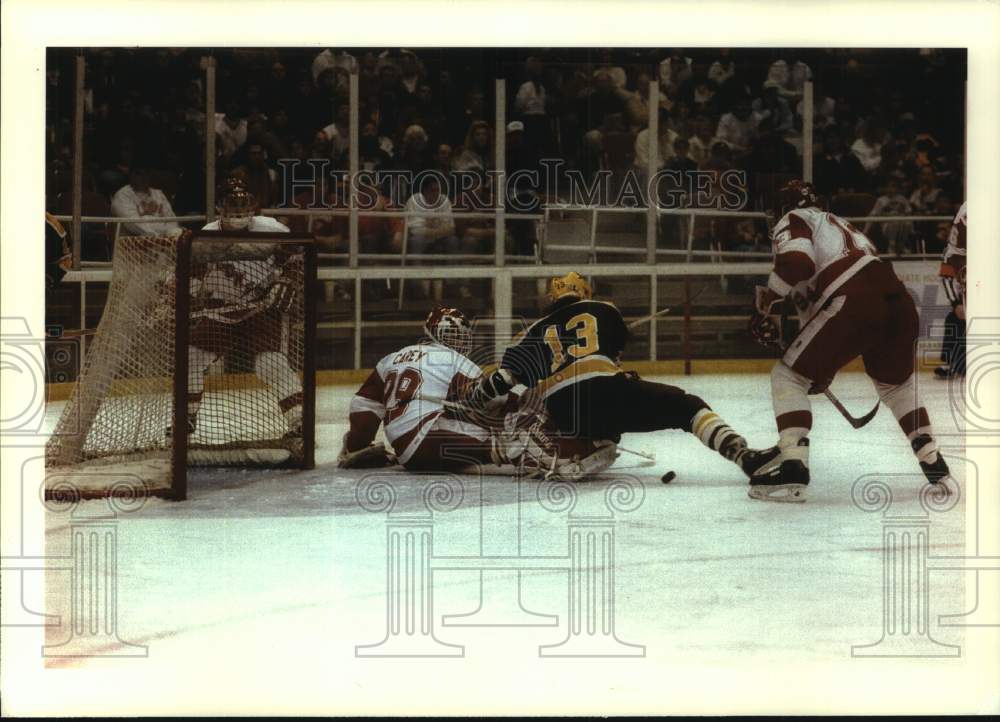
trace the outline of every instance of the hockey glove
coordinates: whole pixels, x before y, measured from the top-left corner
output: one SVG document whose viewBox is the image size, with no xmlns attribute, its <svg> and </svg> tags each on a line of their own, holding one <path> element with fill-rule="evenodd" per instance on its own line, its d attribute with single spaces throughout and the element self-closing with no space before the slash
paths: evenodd
<svg viewBox="0 0 1000 722">
<path fill-rule="evenodd" d="M 489 402 L 509 392 L 514 386 L 516 382 L 511 372 L 506 369 L 500 368 L 482 379 L 473 390 L 467 402 L 471 408 L 481 411 L 485 410 Z"/>
<path fill-rule="evenodd" d="M 755 297 L 754 310 L 751 316 L 749 327 L 750 334 L 755 341 L 764 346 L 776 345 L 780 339 L 780 327 L 771 315 L 773 307 L 781 300 L 780 296 L 770 288 L 758 285 L 755 289 Z"/>
<path fill-rule="evenodd" d="M 396 464 L 396 456 L 386 448 L 384 443 L 380 442 L 371 444 L 353 452 L 348 451 L 345 443 L 338 457 L 338 467 L 346 469 L 363 469 L 380 468 Z"/>
</svg>

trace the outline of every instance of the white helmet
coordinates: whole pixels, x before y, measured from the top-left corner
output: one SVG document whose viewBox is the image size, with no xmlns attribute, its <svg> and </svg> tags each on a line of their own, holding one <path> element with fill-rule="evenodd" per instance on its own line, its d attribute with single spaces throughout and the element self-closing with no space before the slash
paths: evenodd
<svg viewBox="0 0 1000 722">
<path fill-rule="evenodd" d="M 456 308 L 436 307 L 429 314 L 425 322 L 424 329 L 428 337 L 463 354 L 468 354 L 472 347 L 472 331 L 470 323 L 464 314 Z"/>
</svg>

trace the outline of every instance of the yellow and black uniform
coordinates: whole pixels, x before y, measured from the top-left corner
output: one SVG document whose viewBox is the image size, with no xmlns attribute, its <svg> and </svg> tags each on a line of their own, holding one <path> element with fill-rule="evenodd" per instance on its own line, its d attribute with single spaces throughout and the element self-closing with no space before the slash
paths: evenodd
<svg viewBox="0 0 1000 722">
<path fill-rule="evenodd" d="M 692 420 L 699 411 L 709 407 L 703 400 L 676 387 L 644 381 L 623 371 L 617 361 L 626 344 L 628 332 L 621 313 L 612 303 L 568 297 L 556 302 L 547 315 L 529 328 L 517 344 L 507 349 L 498 368 L 508 372 L 515 381 L 540 391 L 551 419 L 560 432 L 583 437 L 618 440 L 622 433 L 674 429 L 692 430 Z"/>
<path fill-rule="evenodd" d="M 619 310 L 611 303 L 592 300 L 591 286 L 578 272 L 551 279 L 548 296 L 552 303 L 543 318 L 531 326 L 515 344 L 506 350 L 497 369 L 481 379 L 467 401 L 471 409 L 485 409 L 488 403 L 521 384 L 540 393 L 548 413 L 550 427 L 562 436 L 618 441 L 623 433 L 678 429 L 693 433 L 703 444 L 738 464 L 749 476 L 779 453 L 777 447 L 764 451 L 748 450 L 746 440 L 721 419 L 702 399 L 674 386 L 640 380 L 637 374 L 623 372 L 618 363 L 629 333 Z"/>
</svg>

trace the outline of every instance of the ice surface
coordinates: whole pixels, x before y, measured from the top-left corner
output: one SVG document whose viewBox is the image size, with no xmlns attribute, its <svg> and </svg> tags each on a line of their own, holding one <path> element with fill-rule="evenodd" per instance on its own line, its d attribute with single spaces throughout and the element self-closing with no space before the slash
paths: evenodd
<svg viewBox="0 0 1000 722">
<path fill-rule="evenodd" d="M 751 501 L 741 471 L 680 431 L 624 436 L 623 445 L 657 455 L 655 466 L 636 468 L 637 457 L 623 455 L 606 480 L 578 485 L 573 517 L 539 504 L 539 485 L 498 476 L 463 475 L 458 507 L 433 515 L 433 635 L 441 644 L 462 646 L 461 660 L 358 660 L 357 645 L 376 645 L 387 635 L 387 523 L 421 523 L 427 516 L 420 491 L 434 478 L 397 470 L 377 473 L 398 491 L 391 515 L 359 506 L 359 486 L 377 480 L 368 472 L 343 472 L 335 466 L 352 388 L 319 388 L 317 467 L 311 471 L 191 469 L 188 502 L 149 501 L 141 510 L 118 514 L 118 638 L 149 647 L 147 660 L 115 662 L 139 680 L 190 668 L 223 670 L 228 712 L 242 685 L 285 684 L 296 690 L 293 706 L 328 701 L 330 711 L 357 711 L 391 687 L 393 696 L 413 693 L 430 705 L 481 683 L 499 658 L 509 672 L 490 682 L 490 690 L 509 699 L 510 708 L 601 713 L 589 700 L 611 692 L 644 701 L 636 710 L 675 711 L 669 700 L 685 670 L 772 668 L 851 661 L 852 646 L 877 642 L 883 635 L 883 512 L 861 510 L 852 501 L 852 486 L 862 475 L 878 475 L 893 487 L 892 515 L 927 516 L 918 502 L 923 477 L 892 415 L 883 407 L 869 426 L 855 432 L 824 398 L 815 396 L 809 501 L 802 505 Z M 539 657 L 539 646 L 560 644 L 568 635 L 568 525 L 589 516 L 594 524 L 608 524 L 605 494 L 613 479 L 631 477 L 642 487 L 635 510 L 614 513 L 614 626 L 618 640 L 645 648 L 643 658 L 558 661 Z M 754 446 L 771 445 L 776 439 L 766 374 L 653 378 L 698 393 Z M 920 388 L 957 480 L 966 481 L 950 384 L 920 377 Z M 933 572 L 929 597 L 931 633 L 940 644 L 962 644 L 961 629 L 938 626 L 938 615 L 965 612 L 964 577 L 957 572 Z M 951 511 L 928 515 L 930 556 L 962 555 L 965 531 L 964 497 Z M 832 389 L 857 416 L 872 407 L 875 392 L 863 374 L 838 376 Z M 563 676 L 549 683 L 548 696 L 536 683 L 559 664 L 597 664 L 604 684 L 576 687 Z M 68 553 L 73 519 L 66 513 L 48 514 L 47 553 Z M 47 612 L 69 614 L 69 573 L 48 573 Z M 50 659 L 51 666 L 107 666 L 106 659 Z M 482 557 L 505 558 L 506 570 L 477 571 Z M 663 684 L 663 706 L 650 706 L 650 684 Z M 794 680 L 784 679 L 777 692 L 795 700 Z M 50 645 L 68 636 L 64 627 L 49 632 Z M 211 682 L 193 674 L 187 683 L 197 690 Z M 705 678 L 706 704 L 719 687 Z M 678 473 L 671 485 L 659 483 L 667 469 Z M 871 661 L 857 661 L 859 673 L 869 674 Z M 51 406 L 47 420 L 53 425 L 60 408 Z M 803 697 L 801 710 L 823 702 Z M 105 501 L 90 501 L 77 510 L 98 508 Z M 600 547 L 584 552 L 599 560 Z M 419 637 L 420 615 L 411 620 Z"/>
</svg>

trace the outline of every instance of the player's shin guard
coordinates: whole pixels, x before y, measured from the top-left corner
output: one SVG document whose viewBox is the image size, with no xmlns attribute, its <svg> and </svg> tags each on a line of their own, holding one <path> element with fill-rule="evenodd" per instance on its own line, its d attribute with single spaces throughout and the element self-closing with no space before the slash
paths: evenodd
<svg viewBox="0 0 1000 722">
<path fill-rule="evenodd" d="M 880 382 L 874 382 L 881 401 L 893 412 L 901 429 L 907 438 L 924 474 L 930 483 L 942 483 L 949 477 L 949 469 L 938 449 L 926 409 L 919 401 L 914 376 L 912 375 L 900 385 L 884 384 Z"/>
</svg>

